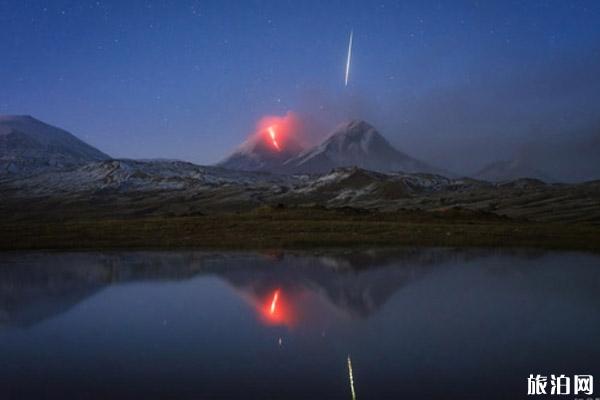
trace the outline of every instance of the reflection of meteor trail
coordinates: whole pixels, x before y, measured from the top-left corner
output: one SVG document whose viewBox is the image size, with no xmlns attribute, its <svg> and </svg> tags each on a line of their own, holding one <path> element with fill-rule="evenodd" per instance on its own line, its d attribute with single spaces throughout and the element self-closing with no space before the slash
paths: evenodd
<svg viewBox="0 0 600 400">
<path fill-rule="evenodd" d="M 276 290 L 273 296 L 270 308 L 270 314 L 274 314 L 275 312 L 279 296 L 279 290 Z"/>
<path fill-rule="evenodd" d="M 352 47 L 353 35 L 353 31 L 351 31 L 349 41 L 348 49 L 346 66 L 345 75 L 345 86 L 349 85 L 348 84 L 349 76 L 350 65 L 351 61 Z"/>
<path fill-rule="evenodd" d="M 271 140 L 274 146 L 277 150 L 281 150 L 280 149 L 279 145 L 276 139 L 276 134 L 273 127 L 269 125 L 268 130 L 269 134 L 271 138 Z"/>
<path fill-rule="evenodd" d="M 356 400 L 356 395 L 354 385 L 353 373 L 352 368 L 352 364 L 351 360 L 350 355 L 348 355 L 347 360 L 348 369 L 350 386 L 352 396 L 352 400 Z"/>
</svg>

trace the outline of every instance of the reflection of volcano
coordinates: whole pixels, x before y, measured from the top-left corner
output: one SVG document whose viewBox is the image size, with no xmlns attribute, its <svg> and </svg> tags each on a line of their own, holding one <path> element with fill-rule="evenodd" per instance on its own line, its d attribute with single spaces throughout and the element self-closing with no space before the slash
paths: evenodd
<svg viewBox="0 0 600 400">
<path fill-rule="evenodd" d="M 341 269 L 331 268 L 333 257 L 311 259 L 306 265 L 297 265 L 294 258 L 283 261 L 287 265 L 274 268 L 266 268 L 230 271 L 218 276 L 230 283 L 241 295 L 259 308 L 267 309 L 275 292 L 279 290 L 279 303 L 288 304 L 286 319 L 302 318 L 301 311 L 296 308 L 306 296 L 317 295 L 348 315 L 362 317 L 367 317 L 378 309 L 400 288 L 428 272 L 431 268 L 421 265 L 400 265 L 377 268 L 377 265 L 361 270 L 341 268 Z"/>
<path fill-rule="evenodd" d="M 302 317 L 302 307 L 309 297 L 318 297 L 346 314 L 357 317 L 367 317 L 377 311 L 398 290 L 423 276 L 442 263 L 485 255 L 485 251 L 459 251 L 448 249 L 403 249 L 398 250 L 351 252 L 346 251 L 303 254 L 283 254 L 278 257 L 243 253 L 224 255 L 198 252 L 64 253 L 3 254 L 0 260 L 0 325 L 27 326 L 67 311 L 71 307 L 104 288 L 116 283 L 150 280 L 161 281 L 187 279 L 197 276 L 213 275 L 227 282 L 263 315 L 278 323 L 291 324 Z"/>
</svg>

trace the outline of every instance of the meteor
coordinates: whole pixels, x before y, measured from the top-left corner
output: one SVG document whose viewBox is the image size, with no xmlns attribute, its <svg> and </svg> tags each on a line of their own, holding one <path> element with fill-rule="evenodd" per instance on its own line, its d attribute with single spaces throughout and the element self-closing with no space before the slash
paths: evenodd
<svg viewBox="0 0 600 400">
<path fill-rule="evenodd" d="M 354 380 L 352 368 L 352 364 L 351 359 L 349 354 L 348 353 L 347 362 L 349 377 L 350 388 L 351 390 L 352 400 L 356 400 L 356 395 L 354 385 Z"/>
<path fill-rule="evenodd" d="M 346 66 L 345 73 L 345 85 L 347 88 L 349 77 L 350 66 L 351 60 L 352 48 L 353 34 L 353 30 L 351 30 L 349 41 L 348 49 Z"/>
</svg>

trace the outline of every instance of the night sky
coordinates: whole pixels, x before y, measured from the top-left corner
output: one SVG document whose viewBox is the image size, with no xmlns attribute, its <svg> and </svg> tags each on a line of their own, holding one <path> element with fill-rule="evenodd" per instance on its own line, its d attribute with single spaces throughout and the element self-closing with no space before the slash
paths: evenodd
<svg viewBox="0 0 600 400">
<path fill-rule="evenodd" d="M 208 165 L 224 157 L 252 131 L 256 122 L 265 115 L 282 115 L 291 109 L 307 120 L 317 136 L 350 118 L 364 118 L 378 128 L 393 144 L 412 155 L 453 171 L 468 173 L 493 160 L 528 155 L 557 177 L 586 178 L 598 172 L 598 165 L 584 161 L 600 151 L 600 1 L 404 1 L 400 2 L 350 1 L 54 1 L 0 0 L 0 114 L 27 114 L 70 131 L 111 156 L 138 158 L 177 158 Z M 353 61 L 348 88 L 344 88 L 344 68 L 349 30 L 354 29 Z"/>
</svg>

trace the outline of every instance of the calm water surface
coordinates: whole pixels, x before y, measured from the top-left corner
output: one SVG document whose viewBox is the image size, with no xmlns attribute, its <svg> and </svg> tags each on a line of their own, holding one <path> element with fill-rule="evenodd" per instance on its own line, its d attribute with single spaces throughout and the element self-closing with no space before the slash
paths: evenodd
<svg viewBox="0 0 600 400">
<path fill-rule="evenodd" d="M 255 398 L 352 399 L 349 364 L 350 357 L 355 396 L 359 399 L 406 398 L 418 399 L 489 398 L 526 398 L 528 374 L 593 374 L 600 389 L 600 256 L 592 254 L 506 250 L 400 249 L 311 253 L 104 252 L 82 253 L 9 253 L 0 255 L 0 398 L 208 398 Z"/>
</svg>

